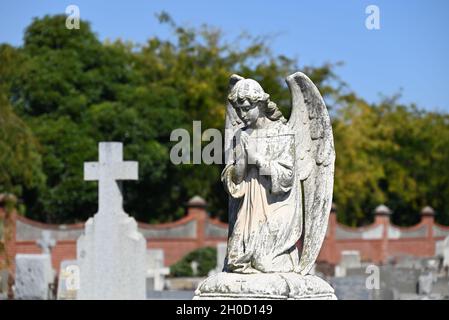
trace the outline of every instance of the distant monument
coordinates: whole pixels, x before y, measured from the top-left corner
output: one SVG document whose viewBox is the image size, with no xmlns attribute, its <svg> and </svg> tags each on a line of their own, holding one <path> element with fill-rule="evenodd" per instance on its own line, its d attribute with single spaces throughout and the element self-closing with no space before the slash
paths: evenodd
<svg viewBox="0 0 449 320">
<path fill-rule="evenodd" d="M 99 209 L 97 213 L 86 222 L 84 235 L 79 238 L 77 244 L 77 259 L 80 270 L 80 286 L 76 299 L 129 299 L 142 300 L 146 298 L 146 242 L 143 236 L 139 233 L 136 221 L 123 211 L 123 199 L 119 180 L 138 180 L 138 163 L 133 161 L 123 161 L 123 144 L 118 142 L 99 142 L 99 162 L 85 162 L 84 169 L 84 179 L 90 181 L 98 180 Z"/>
<path fill-rule="evenodd" d="M 147 291 L 151 290 L 156 291 L 160 291 L 164 290 L 165 284 L 165 276 L 169 275 L 170 271 L 170 268 L 164 266 L 164 253 L 163 249 L 147 249 L 147 255 L 146 288 Z"/>
<path fill-rule="evenodd" d="M 235 75 L 231 76 L 226 118 L 225 150 L 226 165 L 222 173 L 222 181 L 229 196 L 229 231 L 224 271 L 209 277 L 198 286 L 193 299 L 337 299 L 330 285 L 319 277 L 310 274 L 325 237 L 332 200 L 335 155 L 331 122 L 324 102 L 317 88 L 306 75 L 297 72 L 286 79 L 292 95 L 292 111 L 289 121 L 285 119 L 277 106 L 264 91 L 258 82 Z M 296 244 L 303 234 L 303 249 L 299 253 Z"/>
<path fill-rule="evenodd" d="M 52 238 L 51 233 L 51 232 L 47 230 L 43 230 L 41 234 L 41 238 L 36 242 L 38 246 L 42 249 L 42 253 L 51 255 L 51 251 L 52 249 L 56 244 L 56 240 Z"/>
</svg>

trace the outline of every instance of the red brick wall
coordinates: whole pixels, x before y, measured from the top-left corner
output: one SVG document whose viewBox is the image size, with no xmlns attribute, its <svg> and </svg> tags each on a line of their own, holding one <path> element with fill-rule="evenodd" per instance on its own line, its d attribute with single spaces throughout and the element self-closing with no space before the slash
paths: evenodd
<svg viewBox="0 0 449 320">
<path fill-rule="evenodd" d="M 362 261 L 370 261 L 376 263 L 386 263 L 389 257 L 404 255 L 408 255 L 420 257 L 431 257 L 435 255 L 436 242 L 444 239 L 444 237 L 433 237 L 433 227 L 435 224 L 433 216 L 423 216 L 421 222 L 415 226 L 404 228 L 394 226 L 402 231 L 408 232 L 419 229 L 425 226 L 427 230 L 427 236 L 412 238 L 389 239 L 387 232 L 390 221 L 388 216 L 382 215 L 376 216 L 374 223 L 372 225 L 362 228 L 349 228 L 345 226 L 341 226 L 337 221 L 335 213 L 331 213 L 329 221 L 329 229 L 317 261 L 333 264 L 338 264 L 342 250 L 356 250 L 360 252 Z M 345 229 L 353 229 L 354 232 L 364 229 L 373 228 L 379 225 L 383 225 L 384 227 L 381 239 L 337 239 L 335 231 L 338 226 Z M 449 227 L 440 226 L 448 231 L 449 235 Z"/>
<path fill-rule="evenodd" d="M 435 255 L 435 242 L 445 237 L 433 238 L 432 228 L 434 224 L 433 217 L 424 217 L 418 225 L 410 228 L 399 228 L 403 230 L 414 230 L 425 225 L 428 231 L 426 237 L 398 239 L 388 239 L 386 230 L 390 222 L 388 216 L 378 216 L 373 224 L 363 229 L 374 227 L 380 224 L 384 224 L 384 232 L 381 239 L 369 240 L 359 239 L 336 239 L 336 232 L 337 226 L 356 231 L 361 229 L 344 227 L 338 224 L 335 213 L 331 213 L 329 223 L 329 229 L 319 256 L 318 261 L 336 265 L 340 260 L 341 250 L 360 250 L 362 260 L 377 263 L 384 263 L 391 256 L 404 254 L 423 257 Z M 149 225 L 138 223 L 142 227 L 165 228 L 184 224 L 195 219 L 197 223 L 197 233 L 195 238 L 179 238 L 147 239 L 147 248 L 163 248 L 165 255 L 165 264 L 169 266 L 178 261 L 186 254 L 198 248 L 208 246 L 215 247 L 218 242 L 226 242 L 226 238 L 213 238 L 207 237 L 205 230 L 206 223 L 212 223 L 227 228 L 225 224 L 209 218 L 204 208 L 194 207 L 188 209 L 188 215 L 180 220 L 172 223 L 159 225 Z M 61 260 L 76 259 L 76 240 L 58 241 L 52 252 L 53 267 L 58 270 Z M 16 253 L 41 253 L 40 248 L 32 241 L 17 241 L 14 237 L 7 245 L 7 251 L 12 263 L 10 267 L 14 273 L 14 257 Z M 15 220 L 19 219 L 28 223 L 35 224 L 41 227 L 55 228 L 55 226 L 46 225 L 13 215 L 13 234 L 15 238 Z M 66 228 L 83 228 L 82 224 L 73 225 Z M 0 207 L 0 217 L 4 217 L 4 211 Z"/>
</svg>

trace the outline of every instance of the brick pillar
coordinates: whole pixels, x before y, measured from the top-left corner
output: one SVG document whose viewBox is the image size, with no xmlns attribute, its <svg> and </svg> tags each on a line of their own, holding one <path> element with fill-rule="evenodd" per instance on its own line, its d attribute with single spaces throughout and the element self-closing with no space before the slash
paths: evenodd
<svg viewBox="0 0 449 320">
<path fill-rule="evenodd" d="M 390 225 L 390 219 L 392 212 L 387 206 L 381 204 L 374 210 L 375 218 L 374 225 L 383 225 L 382 241 L 381 246 L 381 251 L 379 256 L 379 260 L 378 262 L 382 263 L 386 263 L 388 258 L 388 229 Z"/>
<path fill-rule="evenodd" d="M 434 219 L 435 213 L 433 208 L 429 206 L 425 206 L 421 211 L 421 223 L 422 225 L 426 225 L 427 229 L 427 236 L 426 240 L 427 244 L 427 252 L 429 252 L 429 256 L 434 256 L 435 254 L 435 242 L 433 232 Z"/>
<path fill-rule="evenodd" d="M 13 298 L 13 294 L 12 287 L 14 283 L 15 265 L 16 243 L 16 221 L 17 213 L 16 211 L 17 199 L 14 195 L 10 194 L 0 194 L 0 217 L 3 221 L 3 239 L 1 239 L 4 243 L 5 246 L 4 257 L 5 260 L 3 261 L 9 272 L 8 291 L 8 298 L 11 299 Z"/>
<path fill-rule="evenodd" d="M 204 199 L 199 196 L 194 196 L 188 201 L 186 205 L 187 211 L 187 215 L 192 217 L 196 219 L 197 242 L 197 248 L 204 247 L 205 243 L 206 230 L 206 224 L 208 217 L 208 215 L 206 211 L 207 203 Z"/>
<path fill-rule="evenodd" d="M 16 230 L 16 211 L 17 199 L 14 195 L 10 194 L 0 194 L 0 214 L 3 220 L 3 239 L 5 247 L 5 260 L 4 262 L 11 273 L 14 273 L 15 256 Z"/>
</svg>

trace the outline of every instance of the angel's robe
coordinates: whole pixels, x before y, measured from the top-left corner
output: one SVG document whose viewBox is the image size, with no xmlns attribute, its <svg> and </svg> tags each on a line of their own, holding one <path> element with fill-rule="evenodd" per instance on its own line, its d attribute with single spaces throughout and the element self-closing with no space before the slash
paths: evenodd
<svg viewBox="0 0 449 320">
<path fill-rule="evenodd" d="M 296 244 L 301 234 L 302 221 L 299 216 L 299 210 L 295 210 L 295 197 L 292 196 L 295 177 L 294 168 L 294 162 L 295 146 L 292 135 L 287 131 L 287 127 L 279 121 L 272 121 L 267 128 L 255 130 L 248 134 L 248 145 L 257 146 L 257 151 L 265 160 L 260 167 L 253 165 L 248 165 L 244 179 L 241 183 L 235 184 L 232 179 L 234 164 L 228 164 L 222 172 L 222 180 L 226 190 L 233 199 L 235 205 L 233 216 L 230 216 L 230 231 L 228 239 L 228 250 L 225 265 L 225 271 L 241 273 L 276 272 L 292 272 L 299 264 L 299 258 Z"/>
</svg>

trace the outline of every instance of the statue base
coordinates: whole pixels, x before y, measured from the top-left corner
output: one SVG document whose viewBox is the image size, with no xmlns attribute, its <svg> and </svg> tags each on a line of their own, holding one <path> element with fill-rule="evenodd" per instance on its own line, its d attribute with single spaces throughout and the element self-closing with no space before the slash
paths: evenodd
<svg viewBox="0 0 449 320">
<path fill-rule="evenodd" d="M 337 298 L 334 293 L 334 289 L 324 280 L 314 275 L 307 275 L 303 276 L 296 273 L 274 273 L 244 274 L 222 272 L 211 276 L 200 283 L 195 293 L 194 300 L 209 300 L 232 299 L 254 300 L 259 299 L 290 300 L 336 300 Z"/>
</svg>

